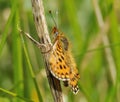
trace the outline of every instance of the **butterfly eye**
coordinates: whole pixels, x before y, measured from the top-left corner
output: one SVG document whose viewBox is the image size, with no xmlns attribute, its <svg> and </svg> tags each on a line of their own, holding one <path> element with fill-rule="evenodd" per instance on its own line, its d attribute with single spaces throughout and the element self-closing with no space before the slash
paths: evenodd
<svg viewBox="0 0 120 102">
<path fill-rule="evenodd" d="M 54 34 L 57 36 L 58 35 L 58 31 L 57 30 Z"/>
</svg>

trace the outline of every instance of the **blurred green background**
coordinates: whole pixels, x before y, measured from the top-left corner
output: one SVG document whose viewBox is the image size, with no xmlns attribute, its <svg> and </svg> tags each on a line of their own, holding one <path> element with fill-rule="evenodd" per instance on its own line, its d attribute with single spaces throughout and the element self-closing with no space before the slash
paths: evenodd
<svg viewBox="0 0 120 102">
<path fill-rule="evenodd" d="M 48 11 L 50 10 L 52 11 L 59 28 L 69 39 L 71 44 L 73 54 L 77 64 L 81 78 L 79 81 L 80 92 L 76 95 L 73 95 L 69 88 L 65 88 L 61 83 L 63 91 L 64 102 L 120 102 L 120 49 L 120 0 L 43 0 L 44 4 L 46 19 L 49 31 L 50 32 L 54 24 L 50 15 Z M 32 11 L 31 2 L 30 0 L 0 0 L 0 96 L 0 102 L 23 102 L 27 100 L 27 102 L 32 99 L 36 102 L 42 101 L 45 102 L 53 102 L 53 99 L 50 90 L 45 71 L 43 60 L 39 49 L 28 39 L 23 35 L 24 43 L 21 39 L 17 27 L 18 23 L 23 30 L 28 33 L 38 41 L 38 38 L 33 19 Z M 23 49 L 25 43 L 27 53 L 29 57 L 30 63 L 35 74 L 35 79 L 37 80 L 37 84 L 40 90 L 41 97 L 37 98 L 37 91 L 35 82 L 32 78 L 30 72 L 25 52 Z M 1 91 L 1 89 L 5 89 L 18 95 L 17 97 L 6 93 L 6 91 Z M 26 99 L 21 99 L 25 97 Z"/>
</svg>

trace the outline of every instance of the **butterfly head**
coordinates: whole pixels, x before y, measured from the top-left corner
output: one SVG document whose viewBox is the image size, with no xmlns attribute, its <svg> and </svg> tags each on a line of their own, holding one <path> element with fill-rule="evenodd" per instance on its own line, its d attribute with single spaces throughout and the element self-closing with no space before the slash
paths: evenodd
<svg viewBox="0 0 120 102">
<path fill-rule="evenodd" d="M 58 27 L 53 27 L 52 32 L 53 35 L 56 36 L 60 33 L 59 32 L 57 28 Z"/>
<path fill-rule="evenodd" d="M 56 28 L 58 27 L 53 27 L 51 34 L 52 34 L 54 41 L 57 37 L 58 38 L 59 33 L 60 33 L 58 29 Z"/>
</svg>

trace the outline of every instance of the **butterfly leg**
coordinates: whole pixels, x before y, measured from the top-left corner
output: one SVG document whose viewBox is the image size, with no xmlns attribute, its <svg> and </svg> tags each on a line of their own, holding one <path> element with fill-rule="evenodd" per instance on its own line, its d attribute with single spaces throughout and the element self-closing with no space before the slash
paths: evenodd
<svg viewBox="0 0 120 102">
<path fill-rule="evenodd" d="M 69 85 L 68 81 L 63 81 L 65 87 L 68 87 Z"/>
</svg>

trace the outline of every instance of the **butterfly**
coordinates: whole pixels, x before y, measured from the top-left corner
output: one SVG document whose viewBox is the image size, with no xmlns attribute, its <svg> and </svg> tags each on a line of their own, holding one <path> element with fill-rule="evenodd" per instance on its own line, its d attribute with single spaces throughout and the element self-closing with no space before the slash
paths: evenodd
<svg viewBox="0 0 120 102">
<path fill-rule="evenodd" d="M 50 53 L 49 60 L 50 69 L 49 69 L 53 76 L 60 80 L 64 82 L 67 87 L 69 85 L 71 88 L 73 93 L 76 94 L 78 93 L 79 89 L 78 84 L 77 86 L 78 82 L 79 78 L 80 80 L 80 74 L 79 76 L 78 70 L 76 66 L 76 64 L 73 57 L 71 52 L 70 48 L 69 44 L 70 45 L 68 40 L 65 36 L 63 32 L 61 32 L 56 28 L 58 27 L 54 27 L 52 30 L 52 33 L 54 37 L 53 41 L 53 45 L 52 49 Z"/>
</svg>

